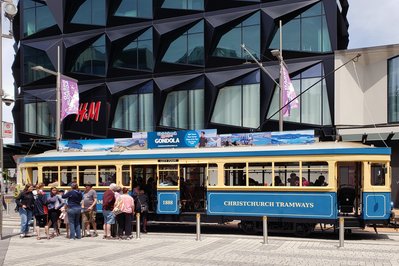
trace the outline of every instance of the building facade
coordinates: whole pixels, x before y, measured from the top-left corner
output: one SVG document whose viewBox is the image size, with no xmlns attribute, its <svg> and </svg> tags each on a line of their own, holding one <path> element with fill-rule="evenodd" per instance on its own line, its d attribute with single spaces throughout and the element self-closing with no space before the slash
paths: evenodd
<svg viewBox="0 0 399 266">
<path fill-rule="evenodd" d="M 43 150 L 54 146 L 55 126 L 55 76 L 32 70 L 32 67 L 40 65 L 53 71 L 57 70 L 57 47 L 61 48 L 60 73 L 79 80 L 80 110 L 78 115 L 71 115 L 62 121 L 61 131 L 63 139 L 102 138 L 130 137 L 132 132 L 184 129 L 216 128 L 219 133 L 278 130 L 278 89 L 274 83 L 279 77 L 278 60 L 271 55 L 271 50 L 279 48 L 279 20 L 283 22 L 283 55 L 297 94 L 304 92 L 299 99 L 300 107 L 292 110 L 291 115 L 285 118 L 284 130 L 315 129 L 321 137 L 334 136 L 334 74 L 334 50 L 346 49 L 348 42 L 347 1 L 313 0 L 231 0 L 227 1 L 193 0 L 24 0 L 19 2 L 19 12 L 14 21 L 14 31 L 18 47 L 13 68 L 17 99 L 13 112 L 16 131 L 16 142 L 22 150 L 34 149 Z M 271 77 L 262 72 L 241 47 L 243 43 L 271 74 Z"/>
<path fill-rule="evenodd" d="M 391 167 L 392 171 L 392 200 L 397 208 L 399 204 L 399 103 L 399 45 L 387 45 L 383 46 L 349 50 L 336 51 L 336 57 L 335 61 L 336 67 L 341 66 L 349 61 L 344 67 L 335 73 L 335 122 L 337 134 L 340 135 L 343 141 L 353 141 L 385 147 L 391 147 L 392 151 Z M 356 55 L 360 55 L 356 60 L 351 61 Z"/>
</svg>

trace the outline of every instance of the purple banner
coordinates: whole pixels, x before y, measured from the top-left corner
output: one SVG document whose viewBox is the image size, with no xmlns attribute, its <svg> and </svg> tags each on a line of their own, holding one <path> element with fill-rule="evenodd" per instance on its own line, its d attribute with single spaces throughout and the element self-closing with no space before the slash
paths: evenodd
<svg viewBox="0 0 399 266">
<path fill-rule="evenodd" d="M 66 76 L 61 75 L 60 83 L 61 103 L 61 121 L 67 116 L 71 114 L 77 114 L 79 109 L 79 93 L 78 89 L 77 80 L 71 78 Z"/>
</svg>

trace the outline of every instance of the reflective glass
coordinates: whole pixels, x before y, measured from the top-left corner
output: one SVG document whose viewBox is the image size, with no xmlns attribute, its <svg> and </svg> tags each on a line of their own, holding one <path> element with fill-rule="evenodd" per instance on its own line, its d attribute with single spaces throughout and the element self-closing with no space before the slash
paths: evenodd
<svg viewBox="0 0 399 266">
<path fill-rule="evenodd" d="M 119 6 L 114 14 L 115 16 L 128 17 L 153 18 L 152 17 L 152 1 L 150 0 L 122 0 Z"/>
<path fill-rule="evenodd" d="M 119 53 L 113 63 L 114 67 L 126 68 L 135 69 L 152 70 L 153 66 L 153 57 L 152 32 L 152 28 L 150 28 L 142 34 L 136 39 L 123 48 Z"/>
<path fill-rule="evenodd" d="M 76 61 L 71 70 L 72 72 L 89 74 L 103 76 L 105 75 L 106 53 L 105 42 L 105 37 L 106 36 L 102 35 L 91 45 L 86 50 L 82 52 Z"/>
<path fill-rule="evenodd" d="M 43 71 L 36 71 L 32 70 L 32 67 L 37 66 L 42 66 L 45 68 L 56 71 L 47 55 L 44 51 L 25 46 L 23 46 L 23 53 L 24 75 L 24 84 L 29 83 L 43 78 L 50 75 L 50 74 L 47 73 Z"/>
<path fill-rule="evenodd" d="M 125 95 L 119 98 L 112 126 L 116 128 L 134 131 L 145 131 L 149 132 L 154 130 L 153 123 L 153 93 L 146 93 L 144 94 L 139 94 Z"/>
<path fill-rule="evenodd" d="M 170 92 L 167 96 L 165 103 L 161 120 L 161 125 L 169 127 L 187 129 L 199 129 L 203 128 L 204 124 L 204 89 L 197 89 L 193 90 L 189 90 L 177 91 Z"/>
<path fill-rule="evenodd" d="M 162 8 L 178 9 L 193 10 L 203 10 L 204 8 L 204 1 L 202 0 L 165 0 L 162 5 Z"/>
<path fill-rule="evenodd" d="M 164 62 L 183 64 L 204 65 L 204 33 L 203 35 L 204 28 L 204 24 L 202 20 L 196 24 L 172 42 L 168 48 L 162 60 Z"/>
<path fill-rule="evenodd" d="M 24 130 L 29 133 L 46 136 L 55 136 L 55 122 L 52 116 L 47 102 L 36 102 L 34 103 L 28 103 L 24 105 Z"/>
<path fill-rule="evenodd" d="M 106 21 L 105 2 L 105 0 L 86 0 L 79 8 L 78 10 L 73 17 L 71 21 L 71 22 L 76 24 L 97 25 L 104 26 Z"/>
<path fill-rule="evenodd" d="M 220 40 L 217 46 L 211 55 L 220 57 L 245 58 L 249 56 L 241 49 L 241 44 L 245 44 L 248 49 L 252 52 L 255 57 L 259 58 L 260 52 L 260 13 L 258 12 L 253 15 L 245 20 L 240 24 L 223 35 Z"/>
<path fill-rule="evenodd" d="M 33 1 L 25 1 L 24 4 L 23 16 L 24 16 L 23 22 L 24 32 L 24 36 L 28 36 L 46 29 L 56 25 L 55 19 L 50 11 L 47 6 L 41 3 Z"/>
<path fill-rule="evenodd" d="M 388 120 L 390 123 L 399 121 L 399 57 L 395 57 L 393 58 L 388 60 Z"/>
<path fill-rule="evenodd" d="M 320 2 L 287 23 L 283 25 L 282 29 L 283 31 L 283 50 L 315 52 L 316 53 L 325 52 L 331 52 L 331 43 L 330 41 L 326 18 L 324 14 L 324 8 L 321 2 Z M 279 29 L 278 29 L 271 42 L 269 49 L 279 49 Z"/>
</svg>

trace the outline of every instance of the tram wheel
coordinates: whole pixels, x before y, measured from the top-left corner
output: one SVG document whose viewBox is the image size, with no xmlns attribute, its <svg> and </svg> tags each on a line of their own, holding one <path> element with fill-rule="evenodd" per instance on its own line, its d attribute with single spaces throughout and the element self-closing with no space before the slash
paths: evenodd
<svg viewBox="0 0 399 266">
<path fill-rule="evenodd" d="M 314 225 L 313 224 L 303 223 L 298 223 L 296 224 L 295 225 L 295 235 L 299 237 L 304 237 L 308 236 L 312 233 L 314 229 Z"/>
</svg>

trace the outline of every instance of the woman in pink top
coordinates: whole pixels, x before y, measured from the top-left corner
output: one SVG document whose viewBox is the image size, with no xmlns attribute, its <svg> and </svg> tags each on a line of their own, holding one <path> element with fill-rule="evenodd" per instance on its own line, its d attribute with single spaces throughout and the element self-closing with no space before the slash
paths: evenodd
<svg viewBox="0 0 399 266">
<path fill-rule="evenodd" d="M 118 227 L 118 233 L 119 239 L 130 239 L 132 238 L 131 233 L 132 235 L 132 224 L 134 213 L 135 206 L 134 205 L 134 201 L 132 197 L 128 194 L 128 188 L 124 187 L 122 190 L 123 194 L 119 196 L 119 200 L 123 202 L 121 210 L 123 210 L 121 214 L 117 215 Z"/>
</svg>

